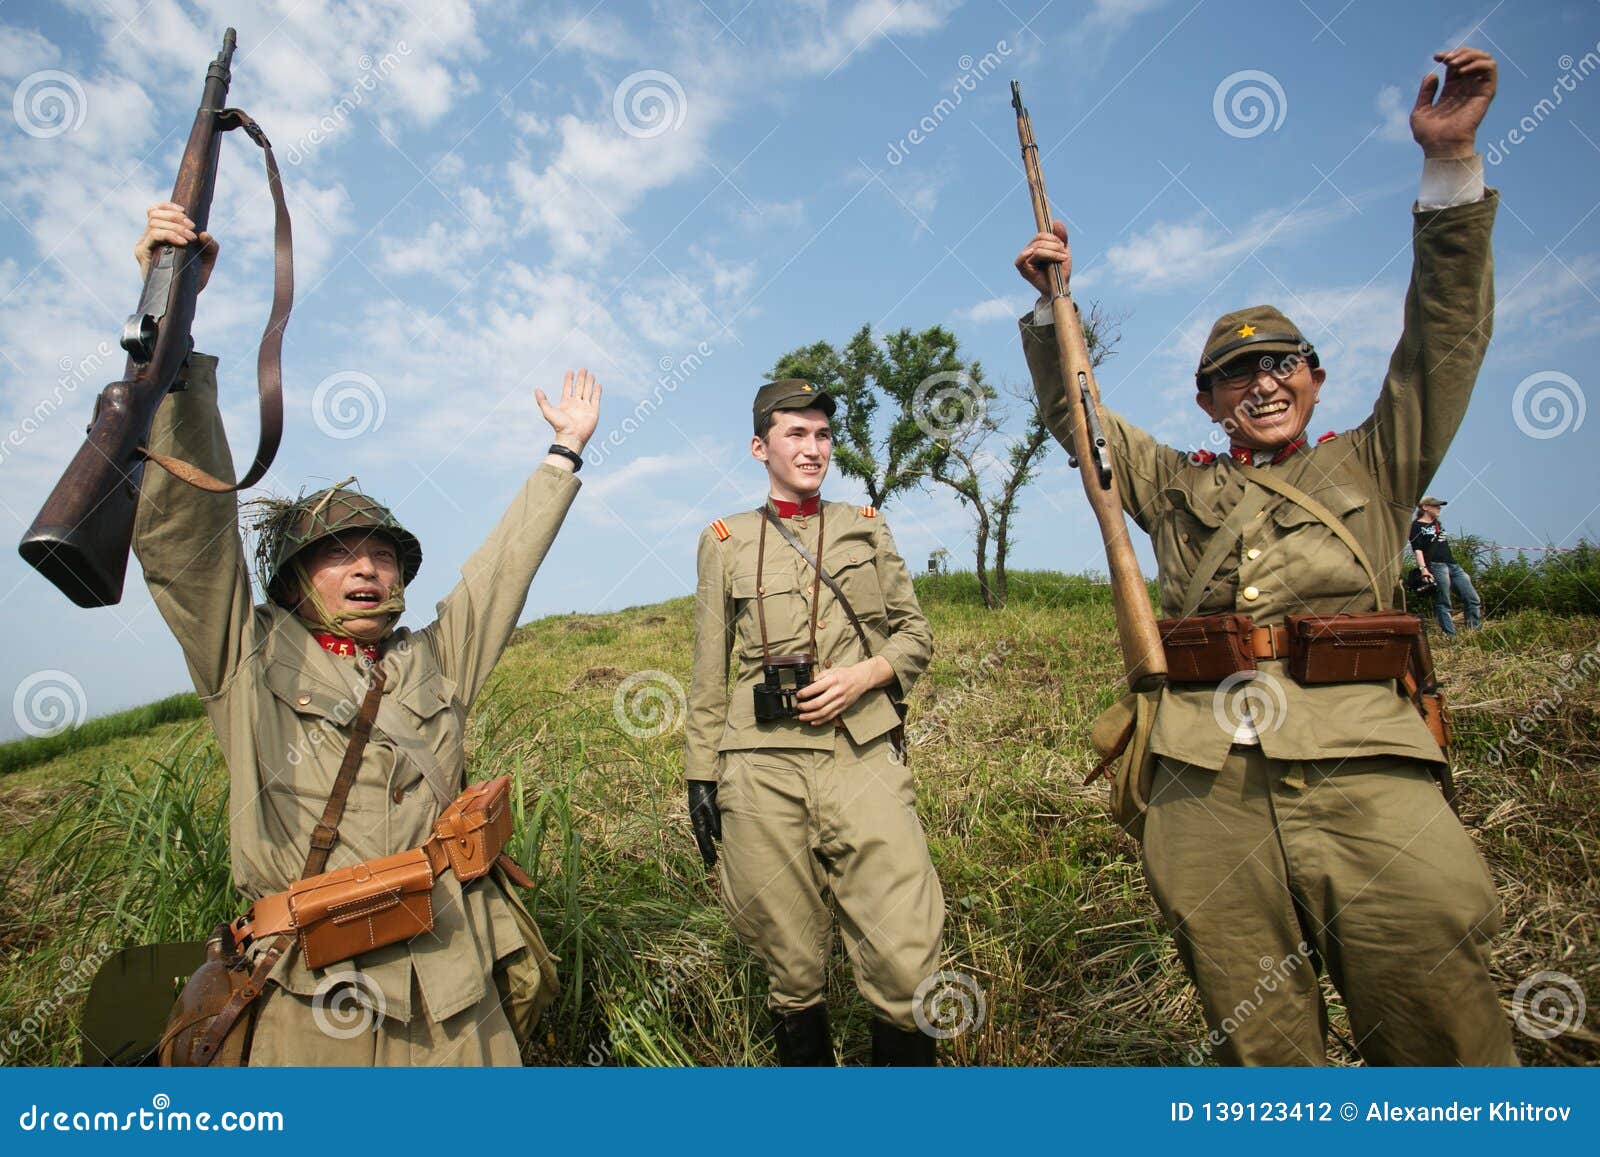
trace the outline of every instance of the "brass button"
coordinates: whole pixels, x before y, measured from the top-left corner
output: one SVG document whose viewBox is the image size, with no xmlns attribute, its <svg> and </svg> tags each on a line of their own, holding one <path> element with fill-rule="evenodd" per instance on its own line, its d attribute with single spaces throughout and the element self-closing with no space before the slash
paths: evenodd
<svg viewBox="0 0 1600 1157">
<path fill-rule="evenodd" d="M 405 793 L 402 788 L 397 786 L 390 795 L 395 804 L 400 804 L 404 802 Z"/>
<path fill-rule="evenodd" d="M 1246 558 L 1253 560 L 1259 557 L 1262 552 L 1260 548 L 1251 548 L 1247 551 Z"/>
<path fill-rule="evenodd" d="M 831 660 L 824 660 L 822 666 L 827 669 L 831 668 Z"/>
<path fill-rule="evenodd" d="M 1257 587 L 1252 585 L 1245 588 L 1242 593 L 1243 597 L 1248 601 L 1253 601 L 1257 599 L 1260 593 Z"/>
<path fill-rule="evenodd" d="M 765 595 L 765 589 L 764 585 L 758 587 L 758 594 Z"/>
<path fill-rule="evenodd" d="M 311 694 L 303 694 L 298 697 L 296 701 L 299 706 L 306 706 L 310 704 L 312 700 Z"/>
<path fill-rule="evenodd" d="M 822 620 L 824 621 L 820 621 L 818 625 L 819 629 L 826 629 L 828 624 L 826 620 Z"/>
</svg>

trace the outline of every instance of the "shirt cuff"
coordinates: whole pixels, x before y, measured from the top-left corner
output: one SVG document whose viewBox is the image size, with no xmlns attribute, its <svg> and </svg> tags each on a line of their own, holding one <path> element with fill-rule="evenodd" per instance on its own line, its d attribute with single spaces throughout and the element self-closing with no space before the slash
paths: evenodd
<svg viewBox="0 0 1600 1157">
<path fill-rule="evenodd" d="M 1421 179 L 1417 205 L 1419 210 L 1437 210 L 1478 201 L 1484 197 L 1485 188 L 1482 155 L 1475 153 L 1467 157 L 1446 159 L 1425 159 Z"/>
<path fill-rule="evenodd" d="M 1034 307 L 1032 325 L 1037 326 L 1053 326 L 1053 314 L 1051 306 L 1051 299 L 1045 295 L 1040 295 Z"/>
</svg>

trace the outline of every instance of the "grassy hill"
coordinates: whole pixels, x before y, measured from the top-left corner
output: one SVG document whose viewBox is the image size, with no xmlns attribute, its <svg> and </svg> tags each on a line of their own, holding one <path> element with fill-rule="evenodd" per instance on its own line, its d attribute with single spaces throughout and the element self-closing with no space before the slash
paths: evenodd
<svg viewBox="0 0 1600 1157">
<path fill-rule="evenodd" d="M 1205 1030 L 1143 880 L 1137 848 L 1106 816 L 1103 784 L 1085 789 L 1088 723 L 1116 692 L 1119 671 L 1108 592 L 1083 579 L 1045 573 L 1013 575 L 1011 605 L 999 614 L 983 611 L 970 575 L 917 580 L 939 643 L 935 663 L 912 697 L 912 752 L 921 812 L 948 900 L 947 966 L 979 978 L 988 1002 L 984 1025 L 943 1047 L 948 1062 L 987 1064 L 1185 1064 Z M 529 898 L 560 964 L 565 989 L 528 1058 L 538 1063 L 772 1064 L 761 969 L 732 936 L 689 837 L 682 784 L 681 687 L 690 680 L 691 598 L 604 615 L 550 617 L 522 627 L 471 718 L 472 776 L 516 773 L 525 802 L 515 853 L 539 883 Z M 5 1063 L 74 1063 L 76 1018 L 95 953 L 125 944 L 196 938 L 236 909 L 228 879 L 224 772 L 204 720 L 176 720 L 0 776 L 0 1054 Z M 1436 650 L 1454 704 L 1463 819 L 1489 860 L 1508 914 L 1493 962 L 1505 1004 L 1514 1012 L 1521 981 L 1546 968 L 1572 976 L 1600 1006 L 1600 824 L 1600 618 L 1525 612 L 1494 621 L 1481 633 Z M 1600 1062 L 1594 1010 L 1584 1025 L 1548 1040 L 1518 1032 L 1516 1045 L 1527 1063 Z M 838 952 L 829 990 L 846 1061 L 863 1060 L 868 1013 Z M 1334 1044 L 1335 1060 L 1353 1059 L 1346 1043 Z M 1340 1041 L 1349 1038 L 1331 990 Z"/>
</svg>

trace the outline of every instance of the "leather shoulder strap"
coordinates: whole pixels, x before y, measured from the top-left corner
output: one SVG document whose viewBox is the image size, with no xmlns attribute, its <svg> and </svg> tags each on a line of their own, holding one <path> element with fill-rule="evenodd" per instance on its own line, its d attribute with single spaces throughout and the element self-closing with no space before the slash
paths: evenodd
<svg viewBox="0 0 1600 1157">
<path fill-rule="evenodd" d="M 1262 469 L 1250 469 L 1243 473 L 1248 481 L 1272 491 L 1299 505 L 1324 523 L 1354 555 L 1365 573 L 1375 597 L 1377 609 L 1386 609 L 1387 599 L 1377 580 L 1376 573 L 1364 548 L 1339 518 L 1322 503 L 1292 484 Z"/>
<path fill-rule="evenodd" d="M 301 878 L 317 875 L 325 871 L 328 858 L 339 837 L 338 828 L 378 711 L 386 680 L 382 663 L 373 665 L 371 679 L 353 727 L 352 735 L 333 785 L 321 819 L 312 832 L 311 844 Z"/>
<path fill-rule="evenodd" d="M 1266 505 L 1267 495 L 1263 490 L 1253 490 L 1247 487 L 1243 497 L 1230 513 L 1222 526 L 1211 537 L 1186 588 L 1180 617 L 1189 617 L 1197 610 L 1221 564 L 1242 536 L 1247 525 Z"/>
</svg>

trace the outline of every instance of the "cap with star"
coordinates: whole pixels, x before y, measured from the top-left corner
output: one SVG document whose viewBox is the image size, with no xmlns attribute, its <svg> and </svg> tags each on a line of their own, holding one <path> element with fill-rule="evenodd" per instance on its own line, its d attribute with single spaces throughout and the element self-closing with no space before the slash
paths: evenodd
<svg viewBox="0 0 1600 1157">
<path fill-rule="evenodd" d="M 819 409 L 831 419 L 836 409 L 835 400 L 822 389 L 803 379 L 786 379 L 763 384 L 756 393 L 753 408 L 754 433 L 761 436 L 766 418 L 775 410 L 788 410 Z"/>
<path fill-rule="evenodd" d="M 1319 364 L 1315 349 L 1305 338 L 1299 327 L 1273 305 L 1258 305 L 1224 314 L 1214 323 L 1206 342 L 1196 374 L 1197 386 L 1203 390 L 1210 389 L 1210 380 L 1218 371 L 1252 357 L 1270 354 L 1297 353 L 1305 357 L 1313 369 Z"/>
</svg>

